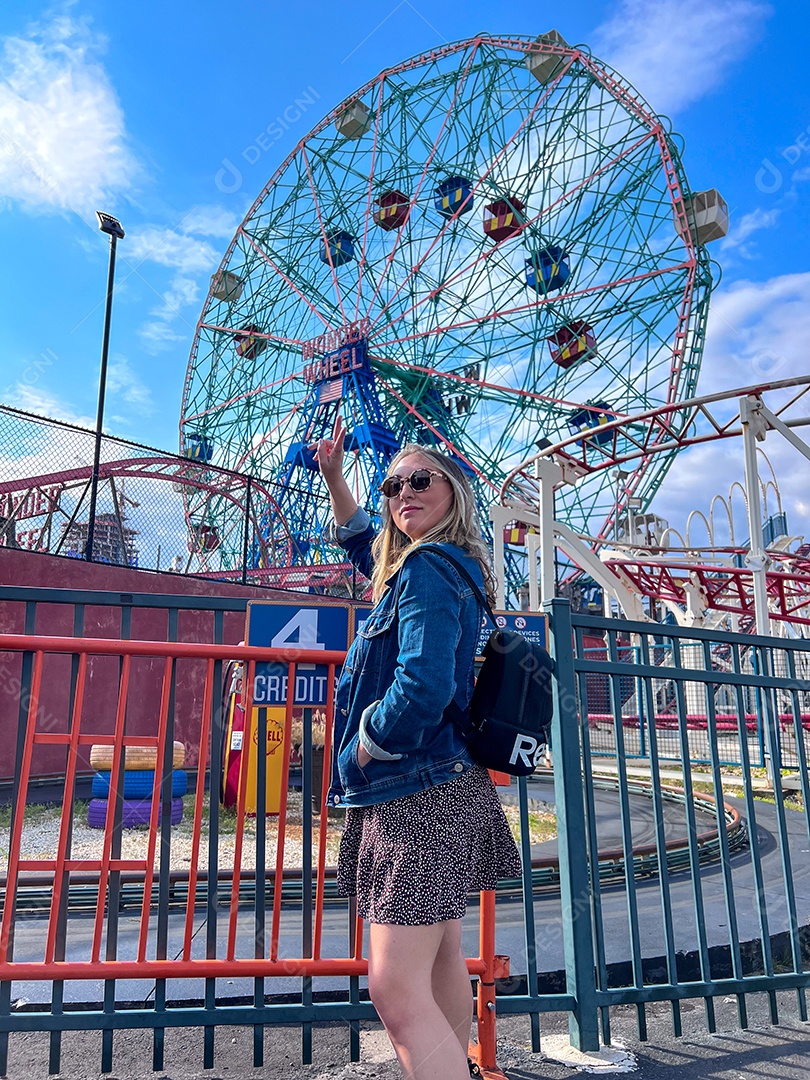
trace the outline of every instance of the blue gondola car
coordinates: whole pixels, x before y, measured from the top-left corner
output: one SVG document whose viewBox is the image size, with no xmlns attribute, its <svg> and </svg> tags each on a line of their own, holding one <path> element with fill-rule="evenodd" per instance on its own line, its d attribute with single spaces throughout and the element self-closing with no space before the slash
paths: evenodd
<svg viewBox="0 0 810 1080">
<path fill-rule="evenodd" d="M 210 462 L 213 456 L 214 446 L 213 441 L 209 438 L 203 435 L 196 433 L 190 433 L 185 437 L 184 446 L 185 457 L 197 461 Z"/>
<path fill-rule="evenodd" d="M 540 293 L 546 293 L 561 289 L 569 278 L 571 272 L 567 254 L 562 247 L 555 245 L 550 245 L 538 251 L 525 261 L 525 275 L 527 285 Z"/>
<path fill-rule="evenodd" d="M 599 429 L 616 418 L 611 407 L 606 401 L 586 402 L 586 406 L 571 413 L 567 422 L 572 434 L 577 434 L 582 431 L 595 428 Z M 596 430 L 584 440 L 579 440 L 577 445 L 583 446 L 587 442 L 602 445 L 608 444 L 613 439 L 613 431 Z"/>
<path fill-rule="evenodd" d="M 320 259 L 327 264 L 331 263 L 335 268 L 341 266 L 355 259 L 355 238 L 343 229 L 328 234 L 321 246 Z"/>
<path fill-rule="evenodd" d="M 439 183 L 434 191 L 434 206 L 442 216 L 449 218 L 456 214 L 465 214 L 473 209 L 473 200 L 471 196 L 471 182 L 463 177 L 455 175 L 446 178 Z"/>
</svg>

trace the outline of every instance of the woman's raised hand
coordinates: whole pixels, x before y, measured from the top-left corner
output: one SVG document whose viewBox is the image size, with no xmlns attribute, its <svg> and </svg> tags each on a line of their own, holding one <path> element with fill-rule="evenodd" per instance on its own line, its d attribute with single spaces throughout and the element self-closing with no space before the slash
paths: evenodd
<svg viewBox="0 0 810 1080">
<path fill-rule="evenodd" d="M 333 482 L 343 478 L 344 443 L 346 432 L 339 412 L 336 417 L 331 437 L 319 440 L 314 449 L 315 456 L 324 479 L 331 491 Z"/>
<path fill-rule="evenodd" d="M 344 445 L 346 433 L 339 413 L 335 420 L 331 438 L 319 440 L 317 444 L 310 446 L 329 490 L 333 515 L 337 525 L 342 525 L 349 520 L 358 508 L 358 504 L 353 496 L 343 475 Z"/>
</svg>

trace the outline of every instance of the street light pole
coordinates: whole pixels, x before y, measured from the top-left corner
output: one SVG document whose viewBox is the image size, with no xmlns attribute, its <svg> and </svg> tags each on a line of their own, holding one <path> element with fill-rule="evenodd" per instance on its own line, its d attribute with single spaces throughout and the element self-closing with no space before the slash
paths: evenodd
<svg viewBox="0 0 810 1080">
<path fill-rule="evenodd" d="M 110 253 L 104 325 L 95 438 L 94 454 L 88 522 L 88 530 L 85 551 L 85 561 L 91 561 L 93 557 L 95 523 L 98 488 L 107 367 L 117 241 L 124 238 L 125 232 L 120 222 L 109 214 L 96 211 L 100 230 L 110 236 Z"/>
</svg>

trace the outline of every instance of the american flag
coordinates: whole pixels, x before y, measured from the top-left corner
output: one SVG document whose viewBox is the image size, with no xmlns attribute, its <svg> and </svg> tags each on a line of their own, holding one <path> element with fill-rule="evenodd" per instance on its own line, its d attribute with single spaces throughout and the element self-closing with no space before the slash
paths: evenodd
<svg viewBox="0 0 810 1080">
<path fill-rule="evenodd" d="M 344 390 L 344 379 L 342 375 L 338 377 L 324 382 L 319 387 L 318 406 L 322 405 L 326 403 L 342 399 Z"/>
</svg>

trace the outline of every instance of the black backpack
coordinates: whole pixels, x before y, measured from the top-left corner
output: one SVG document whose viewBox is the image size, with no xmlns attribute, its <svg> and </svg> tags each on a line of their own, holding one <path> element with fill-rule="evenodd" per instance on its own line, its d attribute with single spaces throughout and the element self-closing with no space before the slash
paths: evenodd
<svg viewBox="0 0 810 1080">
<path fill-rule="evenodd" d="M 425 545 L 418 550 L 430 550 L 450 563 L 468 583 L 496 627 L 487 639 L 468 714 L 463 712 L 453 701 L 445 712 L 463 733 L 473 759 L 484 767 L 517 776 L 530 775 L 539 764 L 549 740 L 553 709 L 552 677 L 553 661 L 545 649 L 531 642 L 518 632 L 497 628 L 496 618 L 480 589 L 465 568 L 439 546 Z"/>
</svg>

